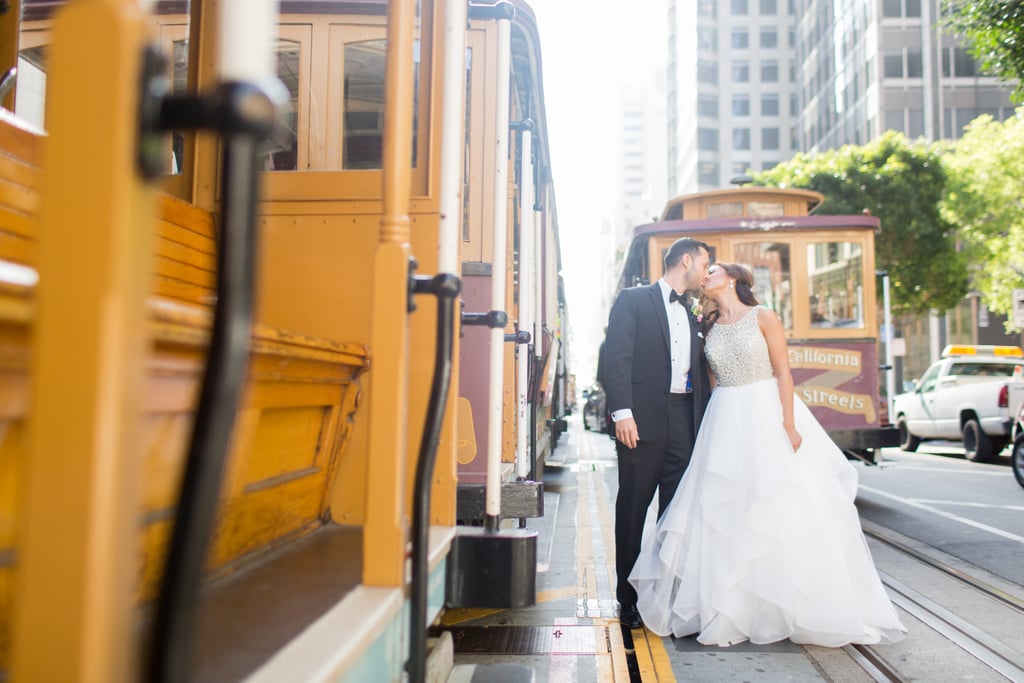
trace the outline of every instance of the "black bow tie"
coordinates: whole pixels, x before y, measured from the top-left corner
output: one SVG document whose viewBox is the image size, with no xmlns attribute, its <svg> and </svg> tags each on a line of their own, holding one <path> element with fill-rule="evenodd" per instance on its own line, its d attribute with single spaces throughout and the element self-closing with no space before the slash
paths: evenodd
<svg viewBox="0 0 1024 683">
<path fill-rule="evenodd" d="M 685 307 L 687 304 L 687 294 L 680 294 L 674 291 L 670 291 L 670 304 L 674 302 L 678 301 Z"/>
</svg>

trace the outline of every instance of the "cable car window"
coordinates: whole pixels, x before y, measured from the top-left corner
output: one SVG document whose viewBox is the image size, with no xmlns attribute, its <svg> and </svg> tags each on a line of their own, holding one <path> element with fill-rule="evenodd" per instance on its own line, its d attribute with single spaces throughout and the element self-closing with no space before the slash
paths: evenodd
<svg viewBox="0 0 1024 683">
<path fill-rule="evenodd" d="M 301 61 L 301 43 L 293 40 L 279 39 L 276 45 L 277 76 L 289 93 L 289 102 L 284 125 L 279 128 L 266 146 L 264 168 L 268 170 L 297 170 L 299 166 L 299 104 Z"/>
<path fill-rule="evenodd" d="M 823 328 L 837 327 L 863 329 L 865 325 L 864 310 L 862 244 L 850 242 L 822 242 L 809 244 L 807 250 L 809 306 L 812 327 Z"/>
<path fill-rule="evenodd" d="M 470 181 L 472 170 L 471 166 L 472 154 L 471 144 L 472 138 L 471 134 L 472 128 L 472 91 L 473 47 L 466 47 L 466 75 L 465 92 L 463 166 L 463 189 L 462 194 L 463 206 L 462 229 L 462 241 L 470 241 Z"/>
<path fill-rule="evenodd" d="M 19 52 L 15 89 L 15 112 L 19 118 L 40 129 L 45 129 L 45 97 L 47 78 L 48 44 L 41 44 L 30 47 L 23 47 Z M 21 44 L 42 39 L 42 31 L 22 32 Z"/>
<path fill-rule="evenodd" d="M 784 206 L 783 202 L 748 201 L 747 206 L 747 215 L 759 217 L 776 216 L 780 216 L 784 215 Z"/>
<path fill-rule="evenodd" d="M 771 242 L 750 242 L 736 244 L 733 251 L 735 261 L 750 268 L 754 276 L 754 293 L 759 302 L 775 311 L 782 321 L 786 330 L 793 329 L 793 314 L 790 245 L 785 243 Z"/>
<path fill-rule="evenodd" d="M 172 95 L 185 95 L 188 87 L 188 55 L 189 51 L 188 24 L 163 27 L 162 32 L 165 44 L 170 39 L 171 83 Z M 170 135 L 170 149 L 167 172 L 174 175 L 182 173 L 186 144 L 185 132 L 180 131 L 172 131 Z"/>
<path fill-rule="evenodd" d="M 42 131 L 46 128 L 46 97 L 51 37 L 54 15 L 65 2 L 58 0 L 49 2 L 35 1 L 22 2 L 18 39 L 18 55 L 16 72 L 10 75 L 7 87 L 14 88 L 13 109 L 19 119 Z M 160 48 L 167 57 L 167 73 L 173 94 L 184 94 L 188 88 L 189 28 L 189 2 L 156 2 L 155 13 L 152 18 Z M 184 132 L 173 131 L 167 138 L 166 156 L 167 160 L 166 172 L 173 175 L 181 172 L 186 145 Z"/>
<path fill-rule="evenodd" d="M 743 202 L 737 201 L 735 202 L 725 202 L 709 203 L 706 209 L 706 213 L 708 218 L 719 217 L 743 216 Z"/>
<path fill-rule="evenodd" d="M 344 95 L 342 161 L 342 168 L 348 170 L 382 168 L 382 147 L 384 116 L 384 92 L 387 40 L 379 39 L 345 44 L 344 54 Z M 414 119 L 413 123 L 412 166 L 416 165 L 419 88 L 419 41 L 414 46 L 415 75 L 413 105 Z"/>
</svg>

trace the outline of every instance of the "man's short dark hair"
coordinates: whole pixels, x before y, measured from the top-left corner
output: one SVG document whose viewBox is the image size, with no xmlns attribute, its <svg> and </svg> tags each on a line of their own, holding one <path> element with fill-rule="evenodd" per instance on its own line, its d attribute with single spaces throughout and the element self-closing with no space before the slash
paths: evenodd
<svg viewBox="0 0 1024 683">
<path fill-rule="evenodd" d="M 696 256 L 702 248 L 710 253 L 710 249 L 707 244 L 698 240 L 688 237 L 683 237 L 672 243 L 665 256 L 664 261 L 665 271 L 669 270 L 679 263 L 684 255 L 688 253 Z"/>
</svg>

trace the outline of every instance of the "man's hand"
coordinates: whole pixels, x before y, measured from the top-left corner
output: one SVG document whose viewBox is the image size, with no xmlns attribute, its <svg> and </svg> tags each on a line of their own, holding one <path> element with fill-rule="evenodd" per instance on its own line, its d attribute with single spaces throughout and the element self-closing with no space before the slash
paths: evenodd
<svg viewBox="0 0 1024 683">
<path fill-rule="evenodd" d="M 614 423 L 616 439 L 622 443 L 628 448 L 635 449 L 638 441 L 638 432 L 635 419 L 631 418 L 624 418 Z"/>
</svg>

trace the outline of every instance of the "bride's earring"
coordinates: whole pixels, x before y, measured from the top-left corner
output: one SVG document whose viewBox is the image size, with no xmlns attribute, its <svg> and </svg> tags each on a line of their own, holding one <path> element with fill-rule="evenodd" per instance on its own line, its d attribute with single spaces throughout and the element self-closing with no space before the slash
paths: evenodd
<svg viewBox="0 0 1024 683">
<path fill-rule="evenodd" d="M 734 287 L 735 281 L 730 281 L 729 283 L 729 287 L 732 288 Z"/>
</svg>

